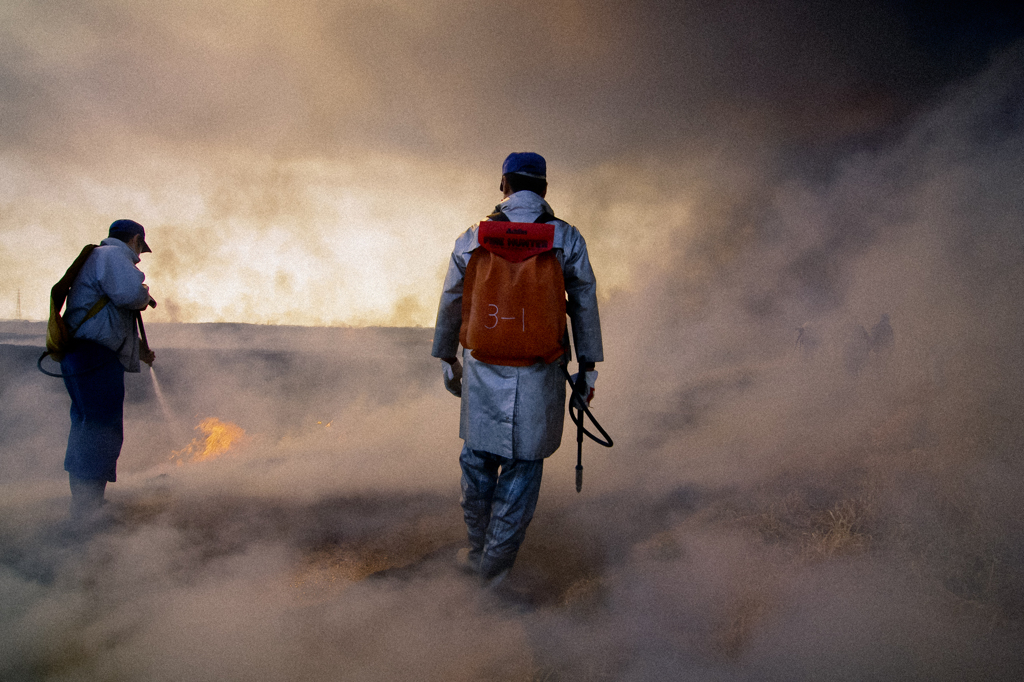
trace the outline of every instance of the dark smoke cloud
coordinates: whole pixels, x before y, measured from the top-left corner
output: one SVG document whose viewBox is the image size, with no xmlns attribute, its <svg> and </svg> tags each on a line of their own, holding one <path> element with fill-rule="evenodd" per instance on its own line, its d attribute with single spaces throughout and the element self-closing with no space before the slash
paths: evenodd
<svg viewBox="0 0 1024 682">
<path fill-rule="evenodd" d="M 227 148 L 253 148 L 275 156 L 343 155 L 354 148 L 429 155 L 443 151 L 473 165 L 523 142 L 543 149 L 577 167 L 616 157 L 670 150 L 704 140 L 725 124 L 735 133 L 783 140 L 832 140 L 879 130 L 892 124 L 948 79 L 980 64 L 1000 33 L 957 45 L 929 20 L 939 14 L 887 3 L 773 3 L 561 2 L 497 4 L 446 0 L 422 3 L 356 2 L 311 6 L 273 3 L 178 7 L 159 3 L 17 3 L 9 7 L 3 72 L 8 149 L 89 159 L 103 148 L 95 141 L 124 139 L 183 145 L 199 154 Z M 958 49 L 958 61 L 939 60 L 944 44 Z M 1019 17 L 1006 16 L 1003 25 L 1020 28 Z"/>
</svg>

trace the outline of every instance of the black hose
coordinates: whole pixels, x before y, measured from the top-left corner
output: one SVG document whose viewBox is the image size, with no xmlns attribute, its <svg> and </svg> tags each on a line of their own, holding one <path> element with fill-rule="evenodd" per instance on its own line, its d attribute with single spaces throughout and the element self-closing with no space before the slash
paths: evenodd
<svg viewBox="0 0 1024 682">
<path fill-rule="evenodd" d="M 55 373 L 45 370 L 42 366 L 42 362 L 51 352 L 46 350 L 37 361 L 37 368 L 44 374 L 52 377 L 61 378 L 66 378 L 81 376 L 94 372 L 120 359 L 116 355 L 111 359 L 88 369 L 70 374 Z"/>
<path fill-rule="evenodd" d="M 139 334 L 140 334 L 141 346 L 148 351 L 149 347 L 147 338 L 141 315 L 141 311 L 135 311 L 135 317 L 138 328 Z"/>
<path fill-rule="evenodd" d="M 566 365 L 562 365 L 562 371 L 572 390 L 574 400 L 570 400 L 569 409 L 569 415 L 573 422 L 591 439 L 600 445 L 611 448 L 613 446 L 613 442 L 610 436 L 603 428 L 590 411 L 586 401 L 586 396 L 578 392 Z M 583 425 L 583 416 L 579 414 L 581 409 L 586 415 L 605 439 L 604 441 L 586 429 Z M 576 413 L 572 412 L 574 407 L 576 408 Z"/>
<path fill-rule="evenodd" d="M 576 386 L 568 372 L 566 365 L 562 365 L 563 373 L 572 390 L 569 406 L 570 417 L 577 426 L 577 463 L 575 469 L 575 484 L 577 493 L 582 492 L 583 478 L 582 451 L 584 434 L 599 444 L 605 447 L 612 447 L 613 443 L 611 438 L 589 410 L 585 395 L 577 391 Z M 604 437 L 603 441 L 585 429 L 581 411 L 587 415 Z"/>
</svg>

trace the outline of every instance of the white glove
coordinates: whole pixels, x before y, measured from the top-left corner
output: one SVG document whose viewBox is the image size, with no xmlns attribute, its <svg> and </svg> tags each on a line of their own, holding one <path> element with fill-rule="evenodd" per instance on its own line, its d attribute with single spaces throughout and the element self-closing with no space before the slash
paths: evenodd
<svg viewBox="0 0 1024 682">
<path fill-rule="evenodd" d="M 579 385 L 579 373 L 573 374 L 571 379 L 576 388 L 572 399 L 578 401 L 577 394 L 582 393 L 586 395 L 586 404 L 589 405 L 595 394 L 596 381 L 598 377 L 598 371 L 592 370 L 584 373 L 584 386 Z"/>
<path fill-rule="evenodd" d="M 442 361 L 443 379 L 446 390 L 456 397 L 461 397 L 461 387 L 463 372 L 462 364 L 456 359 L 454 363 L 450 364 L 443 360 Z"/>
</svg>

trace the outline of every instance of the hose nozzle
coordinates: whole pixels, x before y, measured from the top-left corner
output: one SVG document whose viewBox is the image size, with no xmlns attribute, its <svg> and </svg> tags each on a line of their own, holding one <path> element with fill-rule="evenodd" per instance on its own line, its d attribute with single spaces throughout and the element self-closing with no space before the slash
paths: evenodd
<svg viewBox="0 0 1024 682">
<path fill-rule="evenodd" d="M 575 479 L 576 489 L 577 493 L 580 493 L 582 489 L 583 479 L 583 468 L 581 464 L 578 464 L 575 469 L 576 474 Z"/>
</svg>

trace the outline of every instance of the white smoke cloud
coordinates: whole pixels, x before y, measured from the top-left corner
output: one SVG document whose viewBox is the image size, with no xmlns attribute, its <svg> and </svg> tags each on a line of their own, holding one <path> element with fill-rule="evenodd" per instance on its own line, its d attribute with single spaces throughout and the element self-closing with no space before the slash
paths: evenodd
<svg viewBox="0 0 1024 682">
<path fill-rule="evenodd" d="M 3 9 L 0 78 L 5 135 L 0 146 L 0 260 L 7 276 L 0 283 L 0 301 L 14 301 L 20 290 L 26 318 L 46 317 L 46 292 L 84 243 L 98 241 L 113 218 L 133 217 L 149 228 L 156 251 L 143 262 L 162 308 L 153 313 L 161 321 L 365 325 L 430 325 L 444 244 L 494 206 L 500 161 L 511 149 L 535 149 L 549 157 L 556 210 L 585 228 L 602 223 L 632 227 L 634 239 L 594 228 L 595 255 L 605 261 L 602 296 L 629 285 L 645 274 L 660 224 L 681 225 L 698 202 L 752 210 L 710 195 L 741 196 L 780 150 L 834 148 L 847 140 L 887 133 L 957 71 L 925 57 L 899 8 L 784 2 L 760 8 L 730 1 L 691 3 L 556 2 L 537 5 L 440 0 L 414 4 L 356 0 L 312 7 L 279 2 L 218 4 L 50 0 L 8 3 Z M 959 53 L 957 64 L 977 66 L 983 46 Z M 735 216 L 701 214 L 740 229 Z"/>
</svg>

